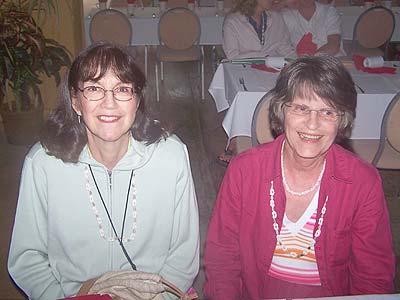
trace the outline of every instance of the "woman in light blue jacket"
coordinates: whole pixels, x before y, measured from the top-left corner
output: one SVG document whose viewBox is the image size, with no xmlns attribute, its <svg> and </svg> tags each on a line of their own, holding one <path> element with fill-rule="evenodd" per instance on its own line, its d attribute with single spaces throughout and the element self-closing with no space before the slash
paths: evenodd
<svg viewBox="0 0 400 300">
<path fill-rule="evenodd" d="M 40 142 L 34 145 L 26 157 L 23 168 L 17 209 L 11 244 L 8 264 L 9 272 L 16 283 L 30 299 L 52 300 L 76 295 L 84 283 L 90 279 L 99 277 L 108 271 L 136 269 L 140 271 L 158 274 L 185 291 L 191 286 L 198 271 L 199 259 L 199 236 L 197 204 L 186 146 L 176 137 L 169 135 L 159 122 L 148 118 L 144 109 L 144 97 L 145 77 L 126 50 L 111 44 L 100 43 L 84 50 L 72 64 L 60 103 L 51 114 L 42 131 Z"/>
</svg>

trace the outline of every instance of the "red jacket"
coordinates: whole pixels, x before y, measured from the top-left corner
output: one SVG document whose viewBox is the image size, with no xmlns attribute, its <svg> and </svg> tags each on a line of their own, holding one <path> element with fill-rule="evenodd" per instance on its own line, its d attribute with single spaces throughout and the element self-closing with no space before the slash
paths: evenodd
<svg viewBox="0 0 400 300">
<path fill-rule="evenodd" d="M 353 154 L 334 144 L 329 150 L 326 157 L 326 168 L 321 182 L 317 215 L 318 219 L 325 197 L 329 195 L 321 234 L 317 239 L 315 247 L 318 268 L 323 292 L 320 296 L 336 295 L 393 293 L 393 285 L 395 264 L 389 219 L 380 176 L 376 169 Z M 280 152 L 284 136 L 280 136 L 274 141 L 249 150 L 238 156 L 230 164 L 220 189 L 209 228 L 206 244 L 205 262 L 207 279 L 204 292 L 211 299 L 260 299 L 268 297 L 268 286 L 264 286 L 276 244 L 276 238 L 273 226 L 269 201 L 270 182 L 273 181 L 275 192 L 275 209 L 278 216 L 277 221 L 281 229 L 286 201 L 282 182 L 280 162 Z"/>
</svg>

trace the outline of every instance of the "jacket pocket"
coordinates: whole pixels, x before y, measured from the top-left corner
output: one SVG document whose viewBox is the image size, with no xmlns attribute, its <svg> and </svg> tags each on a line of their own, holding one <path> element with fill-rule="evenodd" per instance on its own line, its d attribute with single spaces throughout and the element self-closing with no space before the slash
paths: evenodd
<svg viewBox="0 0 400 300">
<path fill-rule="evenodd" d="M 335 230 L 331 236 L 328 246 L 330 247 L 329 254 L 329 259 L 332 266 L 341 266 L 347 268 L 348 263 L 350 259 L 351 251 L 351 232 L 350 228 L 339 230 Z"/>
</svg>

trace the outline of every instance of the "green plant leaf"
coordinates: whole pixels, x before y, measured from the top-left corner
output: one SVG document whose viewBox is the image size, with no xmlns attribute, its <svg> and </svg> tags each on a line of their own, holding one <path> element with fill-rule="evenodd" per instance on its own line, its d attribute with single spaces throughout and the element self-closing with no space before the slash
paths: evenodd
<svg viewBox="0 0 400 300">
<path fill-rule="evenodd" d="M 5 94 L 6 90 L 12 90 L 15 96 L 15 103 L 8 106 L 19 110 L 30 109 L 35 102 L 41 101 L 41 96 L 39 86 L 42 82 L 39 76 L 44 73 L 49 77 L 53 77 L 57 85 L 61 83 L 60 72 L 62 68 L 71 64 L 70 52 L 63 46 L 56 41 L 45 37 L 40 27 L 35 21 L 32 13 L 37 12 L 37 19 L 39 23 L 41 13 L 58 15 L 57 0 L 14 0 L 4 1 L 0 0 L 0 78 L 1 82 L 0 89 Z M 33 100 L 26 96 L 29 90 L 34 94 Z"/>
</svg>

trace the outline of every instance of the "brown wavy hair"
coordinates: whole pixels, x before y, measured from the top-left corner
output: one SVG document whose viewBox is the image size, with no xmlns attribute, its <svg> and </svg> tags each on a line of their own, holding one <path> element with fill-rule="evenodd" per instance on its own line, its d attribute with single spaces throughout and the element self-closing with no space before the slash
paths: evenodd
<svg viewBox="0 0 400 300">
<path fill-rule="evenodd" d="M 71 96 L 79 88 L 79 84 L 88 81 L 96 81 L 103 77 L 108 70 L 112 70 L 121 81 L 125 83 L 132 83 L 136 94 L 139 95 L 139 105 L 131 131 L 134 138 L 148 145 L 159 141 L 169 135 L 160 122 L 147 116 L 145 105 L 144 89 L 146 85 L 146 80 L 144 74 L 136 64 L 134 58 L 125 47 L 120 46 L 110 43 L 99 42 L 92 45 L 81 52 L 73 62 L 62 87 L 61 97 L 59 103 L 51 113 L 45 123 L 40 135 L 40 142 L 50 156 L 52 155 L 66 162 L 77 163 L 82 150 L 87 142 L 87 136 L 85 124 L 78 122 L 78 116 L 72 107 Z"/>
</svg>

